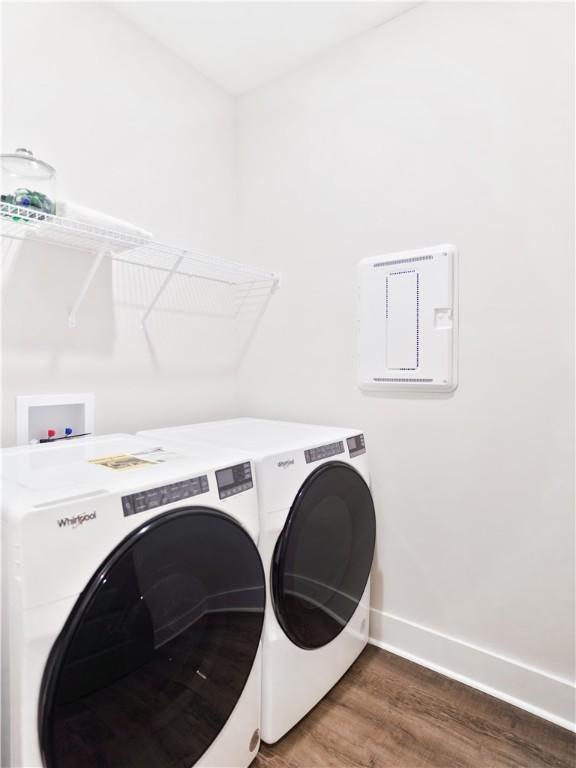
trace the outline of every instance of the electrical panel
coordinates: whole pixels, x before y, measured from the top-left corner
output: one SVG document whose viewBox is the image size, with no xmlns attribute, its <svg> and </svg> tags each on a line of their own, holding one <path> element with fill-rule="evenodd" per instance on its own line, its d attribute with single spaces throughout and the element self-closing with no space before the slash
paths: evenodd
<svg viewBox="0 0 576 768">
<path fill-rule="evenodd" d="M 457 253 L 452 245 L 443 245 L 429 248 L 364 259 L 359 263 L 359 288 L 360 302 L 359 325 L 359 387 L 368 391 L 453 391 L 457 385 Z"/>
</svg>

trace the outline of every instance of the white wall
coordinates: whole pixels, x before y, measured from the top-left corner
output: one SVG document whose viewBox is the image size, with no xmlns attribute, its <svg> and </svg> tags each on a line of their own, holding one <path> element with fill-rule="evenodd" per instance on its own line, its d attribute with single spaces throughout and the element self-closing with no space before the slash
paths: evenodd
<svg viewBox="0 0 576 768">
<path fill-rule="evenodd" d="M 3 3 L 2 150 L 27 145 L 58 168 L 60 195 L 135 221 L 167 241 L 236 257 L 236 158 L 239 162 L 241 212 L 247 259 L 283 271 L 284 285 L 269 307 L 241 372 L 238 397 L 234 364 L 226 346 L 209 355 L 215 326 L 226 335 L 227 319 L 163 312 L 146 337 L 138 329 L 138 316 L 152 285 L 147 277 L 104 268 L 88 297 L 75 331 L 66 327 L 66 313 L 91 261 L 85 254 L 29 245 L 7 254 L 3 341 L 3 432 L 5 445 L 14 442 L 13 395 L 42 391 L 96 391 L 98 432 L 136 429 L 245 413 L 361 427 L 367 434 L 379 524 L 371 629 L 375 640 L 561 721 L 573 719 L 573 549 L 572 445 L 571 230 L 572 126 L 568 102 L 571 8 L 564 4 L 428 4 L 340 47 L 300 71 L 250 95 L 236 103 L 103 5 Z M 461 251 L 461 332 L 460 387 L 452 397 L 389 397 L 361 395 L 355 384 L 355 265 L 363 256 L 453 241 Z M 211 300 L 193 288 L 189 299 L 210 310 Z"/>
<path fill-rule="evenodd" d="M 152 231 L 158 239 L 226 256 L 235 256 L 235 101 L 101 3 L 3 3 L 2 70 L 2 152 L 26 146 L 58 169 L 58 195 L 129 220 Z M 6 281 L 3 346 L 3 444 L 15 443 L 14 395 L 26 393 L 92 391 L 96 396 L 96 430 L 101 433 L 232 414 L 236 408 L 236 387 L 229 355 L 207 357 L 206 335 L 213 332 L 214 320 L 159 312 L 147 338 L 137 327 L 143 304 L 157 283 L 158 274 L 124 271 L 105 265 L 80 312 L 78 329 L 67 328 L 67 314 L 93 258 L 77 251 L 28 245 L 5 255 Z M 198 306 L 197 286 L 190 286 L 191 296 L 181 297 L 180 308 Z"/>
<path fill-rule="evenodd" d="M 379 529 L 374 577 L 372 634 L 375 640 L 561 721 L 573 720 L 574 612 L 572 246 L 571 211 L 573 116 L 570 100 L 572 9 L 568 4 L 427 4 L 338 48 L 304 69 L 240 100 L 240 159 L 242 214 L 249 257 L 283 270 L 283 283 L 241 372 L 241 400 L 245 413 L 362 427 L 368 440 Z M 453 242 L 461 252 L 460 387 L 453 396 L 366 396 L 355 384 L 356 263 L 362 257 L 441 243 Z"/>
</svg>

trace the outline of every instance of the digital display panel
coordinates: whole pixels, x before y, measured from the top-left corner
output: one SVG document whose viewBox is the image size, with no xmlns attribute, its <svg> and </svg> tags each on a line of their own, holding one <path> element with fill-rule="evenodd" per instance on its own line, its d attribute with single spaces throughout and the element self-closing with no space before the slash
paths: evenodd
<svg viewBox="0 0 576 768">
<path fill-rule="evenodd" d="M 347 439 L 347 443 L 350 457 L 352 457 L 366 453 L 364 434 L 360 434 L 358 435 Z"/>
<path fill-rule="evenodd" d="M 216 477 L 220 500 L 241 492 L 249 490 L 253 487 L 252 475 L 250 462 L 247 462 L 216 471 Z"/>
<path fill-rule="evenodd" d="M 221 470 L 218 474 L 218 483 L 219 487 L 223 487 L 233 485 L 234 481 L 234 472 L 232 468 Z"/>
</svg>

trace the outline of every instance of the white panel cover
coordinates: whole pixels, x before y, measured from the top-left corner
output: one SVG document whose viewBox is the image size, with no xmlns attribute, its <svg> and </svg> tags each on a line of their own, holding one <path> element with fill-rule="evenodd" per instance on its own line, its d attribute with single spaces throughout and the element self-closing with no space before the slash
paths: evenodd
<svg viewBox="0 0 576 768">
<path fill-rule="evenodd" d="M 360 316 L 359 321 L 359 387 L 367 390 L 453 391 L 457 385 L 457 256 L 455 248 L 449 244 L 425 249 L 363 259 L 359 265 Z"/>
</svg>

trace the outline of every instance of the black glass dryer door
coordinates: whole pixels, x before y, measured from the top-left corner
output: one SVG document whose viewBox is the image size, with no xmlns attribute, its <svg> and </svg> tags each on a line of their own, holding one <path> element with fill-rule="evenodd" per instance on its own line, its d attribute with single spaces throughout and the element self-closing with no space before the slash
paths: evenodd
<svg viewBox="0 0 576 768">
<path fill-rule="evenodd" d="M 40 738 L 45 768 L 179 768 L 193 766 L 217 737 L 241 695 L 256 656 L 262 628 L 265 599 L 264 577 L 259 553 L 248 534 L 228 516 L 209 509 L 191 508 L 167 513 L 140 527 L 116 549 L 82 594 L 53 649 L 44 675 L 40 708 Z"/>
<path fill-rule="evenodd" d="M 375 512 L 369 488 L 361 476 L 347 464 L 332 462 L 323 465 L 310 475 L 299 491 L 275 549 L 272 576 L 273 602 L 276 615 L 283 629 L 292 642 L 305 649 L 314 649 L 327 644 L 341 632 L 354 613 L 368 581 L 375 545 Z"/>
</svg>

